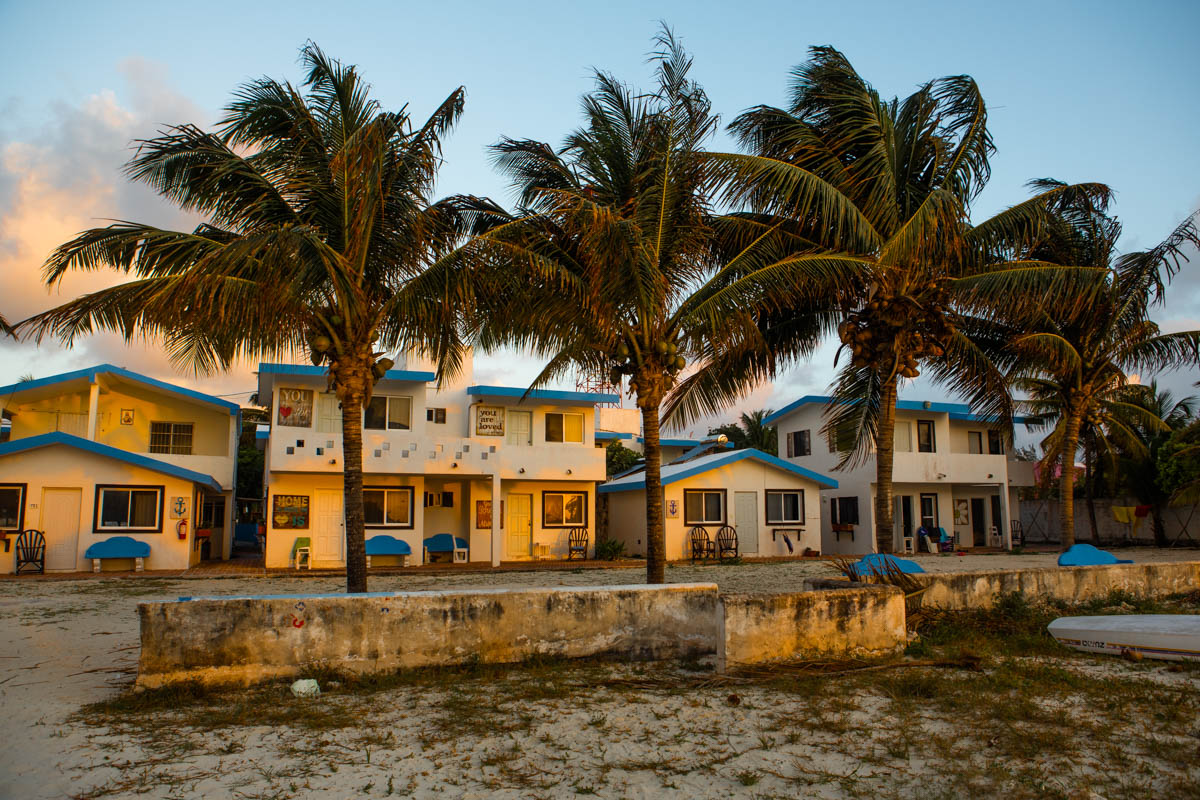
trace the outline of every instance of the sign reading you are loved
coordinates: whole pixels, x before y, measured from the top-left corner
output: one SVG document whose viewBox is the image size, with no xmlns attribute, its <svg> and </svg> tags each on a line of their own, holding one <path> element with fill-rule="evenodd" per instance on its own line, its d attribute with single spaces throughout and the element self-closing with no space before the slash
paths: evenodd
<svg viewBox="0 0 1200 800">
<path fill-rule="evenodd" d="M 279 401 L 277 409 L 277 424 L 282 426 L 297 427 L 311 427 L 312 421 L 314 391 L 310 389 L 281 388 L 279 392 Z"/>
<path fill-rule="evenodd" d="M 478 405 L 476 409 L 476 435 L 485 436 L 504 436 L 504 417 L 505 409 L 502 407 Z"/>
</svg>

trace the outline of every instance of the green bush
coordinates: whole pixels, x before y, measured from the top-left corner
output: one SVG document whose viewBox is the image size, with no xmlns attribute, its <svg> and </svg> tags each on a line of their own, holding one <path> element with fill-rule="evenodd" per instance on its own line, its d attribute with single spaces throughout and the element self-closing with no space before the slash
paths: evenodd
<svg viewBox="0 0 1200 800">
<path fill-rule="evenodd" d="M 596 544 L 596 559 L 615 561 L 623 556 L 625 551 L 625 546 L 623 542 L 613 539 L 607 539 Z"/>
</svg>

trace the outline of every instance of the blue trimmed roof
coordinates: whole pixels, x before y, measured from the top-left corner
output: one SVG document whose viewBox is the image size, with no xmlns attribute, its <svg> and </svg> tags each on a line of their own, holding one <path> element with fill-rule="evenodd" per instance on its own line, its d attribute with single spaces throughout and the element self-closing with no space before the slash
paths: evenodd
<svg viewBox="0 0 1200 800">
<path fill-rule="evenodd" d="M 601 403 L 618 403 L 620 399 L 617 394 L 538 389 L 524 389 L 517 387 L 509 387 L 482 385 L 468 386 L 467 394 L 473 396 L 483 396 L 509 398 L 577 402 L 592 404 Z"/>
<path fill-rule="evenodd" d="M 905 400 L 897 400 L 896 405 L 897 410 L 926 411 L 937 413 L 947 413 L 950 419 L 981 422 L 995 422 L 994 418 L 973 414 L 968 404 L 960 403 Z M 805 395 L 762 420 L 764 425 L 773 423 L 802 406 L 812 404 L 828 405 L 835 402 L 832 397 L 819 395 Z M 1025 423 L 1026 417 L 1014 416 L 1012 420 L 1016 423 Z"/>
<path fill-rule="evenodd" d="M 597 431 L 596 430 L 594 438 L 602 441 L 624 439 L 634 439 L 634 434 L 627 432 Z"/>
<path fill-rule="evenodd" d="M 750 459 L 800 476 L 815 481 L 821 488 L 834 489 L 838 488 L 838 482 L 832 478 L 796 465 L 757 449 L 745 449 L 728 452 L 716 453 L 681 463 L 664 466 L 661 472 L 663 486 L 746 459 Z M 645 473 L 638 473 L 615 479 L 601 485 L 596 489 L 600 493 L 620 492 L 645 489 Z"/>
<path fill-rule="evenodd" d="M 300 375 L 305 376 L 326 376 L 329 368 L 322 366 L 291 364 L 259 363 L 258 368 L 258 374 Z M 436 376 L 435 372 L 406 370 L 389 370 L 384 374 L 383 379 L 389 380 L 426 383 L 435 380 Z"/>
<path fill-rule="evenodd" d="M 12 394 L 80 379 L 85 379 L 90 383 L 94 382 L 98 374 L 111 374 L 201 402 L 224 408 L 232 415 L 240 413 L 240 406 L 224 399 L 181 387 L 109 364 L 101 364 L 94 367 L 0 387 L 0 395 Z"/>
<path fill-rule="evenodd" d="M 660 446 L 673 447 L 694 447 L 703 444 L 709 444 L 714 447 L 722 447 L 725 449 L 730 449 L 734 448 L 734 444 L 728 441 L 722 445 L 716 441 L 708 442 L 704 439 L 665 438 L 660 438 L 659 442 Z M 637 442 L 644 444 L 644 437 L 638 436 Z"/>
<path fill-rule="evenodd" d="M 44 447 L 62 445 L 155 471 L 200 484 L 217 492 L 223 491 L 220 484 L 213 476 L 173 465 L 137 453 L 133 453 L 76 436 L 60 432 L 53 432 L 19 439 L 0 444 L 0 457 L 12 455 Z"/>
</svg>

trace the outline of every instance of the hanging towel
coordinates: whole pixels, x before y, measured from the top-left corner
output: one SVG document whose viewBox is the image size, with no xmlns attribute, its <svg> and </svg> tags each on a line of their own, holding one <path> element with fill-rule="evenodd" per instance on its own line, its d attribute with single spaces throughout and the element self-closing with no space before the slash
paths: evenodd
<svg viewBox="0 0 1200 800">
<path fill-rule="evenodd" d="M 1135 507 L 1135 516 L 1138 518 L 1144 518 L 1149 515 L 1151 510 L 1152 506 L 1148 505 L 1139 505 Z"/>
<path fill-rule="evenodd" d="M 1119 523 L 1131 525 L 1134 521 L 1134 517 L 1135 507 L 1116 506 L 1112 506 L 1112 511 L 1115 521 Z"/>
</svg>

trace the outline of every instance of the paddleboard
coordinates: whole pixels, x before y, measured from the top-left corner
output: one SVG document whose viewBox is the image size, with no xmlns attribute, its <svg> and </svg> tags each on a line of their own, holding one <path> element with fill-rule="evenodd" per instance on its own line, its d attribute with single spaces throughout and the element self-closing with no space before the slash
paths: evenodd
<svg viewBox="0 0 1200 800">
<path fill-rule="evenodd" d="M 1057 641 L 1080 651 L 1116 655 L 1130 653 L 1149 658 L 1172 660 L 1200 660 L 1200 615 L 1111 615 L 1107 616 L 1082 616 L 1058 618 L 1049 624 L 1048 631 Z"/>
</svg>

